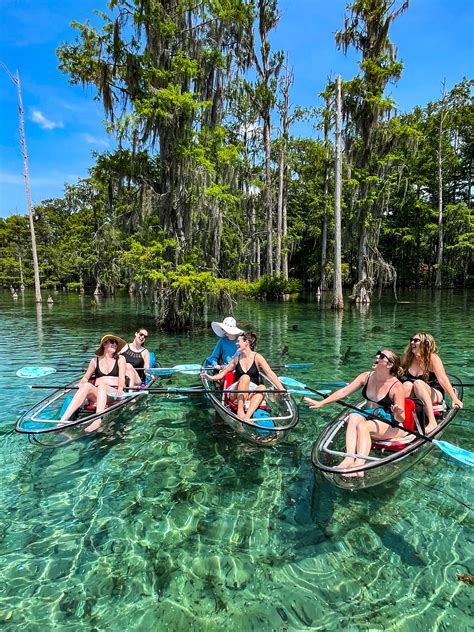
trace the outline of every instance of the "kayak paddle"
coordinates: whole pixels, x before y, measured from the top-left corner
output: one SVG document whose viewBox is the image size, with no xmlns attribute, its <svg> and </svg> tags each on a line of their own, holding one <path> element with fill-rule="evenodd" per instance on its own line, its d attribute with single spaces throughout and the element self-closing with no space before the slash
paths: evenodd
<svg viewBox="0 0 474 632">
<path fill-rule="evenodd" d="M 24 378 L 37 378 L 46 376 L 57 372 L 60 373 L 77 373 L 81 372 L 81 368 L 75 369 L 57 369 L 53 367 L 44 366 L 44 367 L 25 366 L 16 371 L 16 376 Z"/>
<path fill-rule="evenodd" d="M 425 441 L 428 441 L 452 458 L 466 465 L 474 467 L 474 453 L 445 441 L 437 440 L 414 430 L 409 430 L 394 420 L 389 421 L 365 411 L 343 400 L 337 400 L 334 402 L 345 408 L 361 412 L 367 417 L 394 427 L 400 428 L 405 432 Z M 298 386 L 323 397 L 327 396 L 324 392 L 314 389 L 291 378 L 288 378 L 293 386 Z"/>
</svg>

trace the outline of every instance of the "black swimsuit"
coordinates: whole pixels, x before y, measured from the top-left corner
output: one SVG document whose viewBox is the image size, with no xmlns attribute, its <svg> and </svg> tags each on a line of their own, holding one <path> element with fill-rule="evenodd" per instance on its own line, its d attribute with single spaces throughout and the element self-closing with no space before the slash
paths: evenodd
<svg viewBox="0 0 474 632">
<path fill-rule="evenodd" d="M 97 379 L 101 377 L 119 377 L 119 368 L 118 359 L 115 360 L 115 363 L 111 371 L 107 374 L 103 373 L 100 368 L 99 362 L 99 358 L 97 356 L 96 363 L 96 367 L 92 379 Z M 130 380 L 128 376 L 125 376 L 125 386 L 130 386 Z"/>
<path fill-rule="evenodd" d="M 378 401 L 370 399 L 367 394 L 367 389 L 368 383 L 372 373 L 370 373 L 366 381 L 362 390 L 362 396 L 367 400 L 374 403 L 377 407 L 381 408 L 387 412 L 391 414 L 391 407 L 393 404 L 393 402 L 389 396 L 391 390 L 398 380 L 394 381 L 385 395 Z"/>
<path fill-rule="evenodd" d="M 94 373 L 94 378 L 96 379 L 102 377 L 119 377 L 119 370 L 118 359 L 115 360 L 115 363 L 111 371 L 107 374 L 102 372 L 100 368 L 99 362 L 99 358 L 97 356 L 96 363 L 96 367 Z"/>
<path fill-rule="evenodd" d="M 435 373 L 430 371 L 428 374 L 428 379 L 426 382 L 431 388 L 436 390 L 440 392 L 444 400 L 445 395 L 445 391 L 439 383 Z M 415 376 L 408 370 L 402 379 L 405 383 L 407 381 L 413 383 L 417 380 L 421 380 L 425 381 L 422 374 Z"/>
<path fill-rule="evenodd" d="M 240 363 L 240 357 L 237 363 L 235 370 L 235 383 L 244 375 L 248 375 L 250 377 L 250 381 L 257 385 L 261 385 L 261 379 L 259 371 L 255 359 L 256 355 L 255 353 L 254 359 L 252 364 L 247 371 L 244 371 Z"/>
<path fill-rule="evenodd" d="M 144 362 L 143 353 L 144 349 L 138 352 L 136 352 L 127 347 L 126 351 L 121 354 L 125 358 L 126 362 L 130 364 L 133 368 L 138 369 L 144 369 Z M 146 379 L 145 371 L 138 371 L 139 375 L 141 378 L 142 383 L 144 383 Z"/>
</svg>

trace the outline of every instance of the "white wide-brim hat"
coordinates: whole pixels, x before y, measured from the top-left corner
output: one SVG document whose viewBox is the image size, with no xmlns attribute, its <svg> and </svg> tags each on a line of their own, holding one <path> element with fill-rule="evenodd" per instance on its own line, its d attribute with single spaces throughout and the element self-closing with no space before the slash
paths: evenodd
<svg viewBox="0 0 474 632">
<path fill-rule="evenodd" d="M 215 321 L 211 322 L 211 326 L 215 334 L 220 337 L 223 337 L 226 333 L 232 335 L 238 335 L 244 333 L 241 329 L 236 326 L 236 320 L 232 317 L 226 317 L 222 323 Z"/>
</svg>

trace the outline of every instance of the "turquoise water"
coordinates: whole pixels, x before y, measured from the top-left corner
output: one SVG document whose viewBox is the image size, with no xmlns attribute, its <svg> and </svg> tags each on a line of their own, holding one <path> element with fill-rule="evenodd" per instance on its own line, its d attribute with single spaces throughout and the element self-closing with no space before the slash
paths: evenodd
<svg viewBox="0 0 474 632">
<path fill-rule="evenodd" d="M 274 449 L 263 449 L 244 443 L 218 421 L 200 397 L 167 399 L 150 396 L 131 415 L 121 415 L 101 433 L 81 438 L 54 450 L 35 446 L 11 431 L 17 415 L 45 394 L 28 388 L 31 382 L 13 376 L 22 365 L 59 366 L 59 362 L 79 363 L 90 358 L 102 333 L 110 331 L 129 339 L 138 326 L 146 326 L 152 333 L 149 343 L 163 366 L 200 362 L 216 340 L 206 324 L 194 334 L 167 335 L 157 332 L 154 309 L 128 296 L 102 300 L 93 309 L 90 298 L 56 293 L 54 306 L 35 307 L 30 294 L 14 303 L 8 291 L 0 295 L 3 362 L 0 371 L 0 503 L 0 619 L 5 629 L 112 630 L 397 630 L 469 630 L 472 623 L 472 588 L 457 577 L 472 572 L 472 470 L 448 459 L 437 449 L 399 479 L 384 486 L 353 494 L 335 488 L 314 473 L 310 461 L 311 445 L 319 429 L 339 410 L 332 406 L 316 415 L 301 406 L 301 421 L 286 441 Z M 400 296 L 410 303 L 394 303 L 392 298 L 368 308 L 348 308 L 342 317 L 331 312 L 322 302 L 271 304 L 244 302 L 234 310 L 239 324 L 259 332 L 259 349 L 274 364 L 314 361 L 314 369 L 285 372 L 304 382 L 347 380 L 368 367 L 374 353 L 383 346 L 400 350 L 416 329 L 428 329 L 436 336 L 446 367 L 465 381 L 473 382 L 472 360 L 473 294 L 454 292 Z M 466 389 L 465 406 L 443 438 L 473 451 L 474 389 Z M 196 384 L 196 377 L 177 375 L 162 382 L 172 385 Z M 62 384 L 72 377 L 60 372 L 35 383 Z"/>
</svg>

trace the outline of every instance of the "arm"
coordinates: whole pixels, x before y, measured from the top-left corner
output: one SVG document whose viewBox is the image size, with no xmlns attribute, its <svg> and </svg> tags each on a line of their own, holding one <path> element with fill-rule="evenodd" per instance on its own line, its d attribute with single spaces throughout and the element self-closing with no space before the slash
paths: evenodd
<svg viewBox="0 0 474 632">
<path fill-rule="evenodd" d="M 405 395 L 402 384 L 398 383 L 393 386 L 392 393 L 392 398 L 393 404 L 391 408 L 394 418 L 399 424 L 403 425 L 405 418 L 405 412 L 404 408 L 405 404 Z"/>
<path fill-rule="evenodd" d="M 117 392 L 119 395 L 123 395 L 125 384 L 126 362 L 124 357 L 119 355 L 118 362 L 119 370 L 118 383 L 118 387 Z"/>
<path fill-rule="evenodd" d="M 79 383 L 80 384 L 84 384 L 88 382 L 93 374 L 94 374 L 96 366 L 96 359 L 92 358 L 86 371 L 84 375 L 81 379 Z"/>
<path fill-rule="evenodd" d="M 150 368 L 150 355 L 148 350 L 146 348 L 142 354 L 142 355 L 144 362 L 144 366 L 143 368 L 145 371 Z"/>
<path fill-rule="evenodd" d="M 210 381 L 217 381 L 221 379 L 228 373 L 234 370 L 237 364 L 238 360 L 238 355 L 232 359 L 232 361 L 218 373 L 214 375 L 210 375 L 207 373 L 202 373 L 200 377 L 205 378 Z"/>
<path fill-rule="evenodd" d="M 281 382 L 278 377 L 271 368 L 265 358 L 261 354 L 257 353 L 255 357 L 257 368 L 263 373 L 276 385 L 279 390 L 285 391 L 286 389 L 284 385 Z"/>
<path fill-rule="evenodd" d="M 214 367 L 221 368 L 218 363 L 219 359 L 222 354 L 221 345 L 222 347 L 222 338 L 219 338 L 210 356 L 206 357 L 206 365 L 210 367 Z"/>
<path fill-rule="evenodd" d="M 361 389 L 364 385 L 370 372 L 366 371 L 358 376 L 348 385 L 336 391 L 323 400 L 319 401 L 313 399 L 305 396 L 304 401 L 308 404 L 311 409 L 317 409 L 337 401 Z"/>
<path fill-rule="evenodd" d="M 432 354 L 430 360 L 430 368 L 435 374 L 439 383 L 448 394 L 452 402 L 452 405 L 457 408 L 463 408 L 463 404 L 461 400 L 459 400 L 455 393 L 453 388 L 447 375 L 440 357 L 436 354 Z"/>
</svg>

